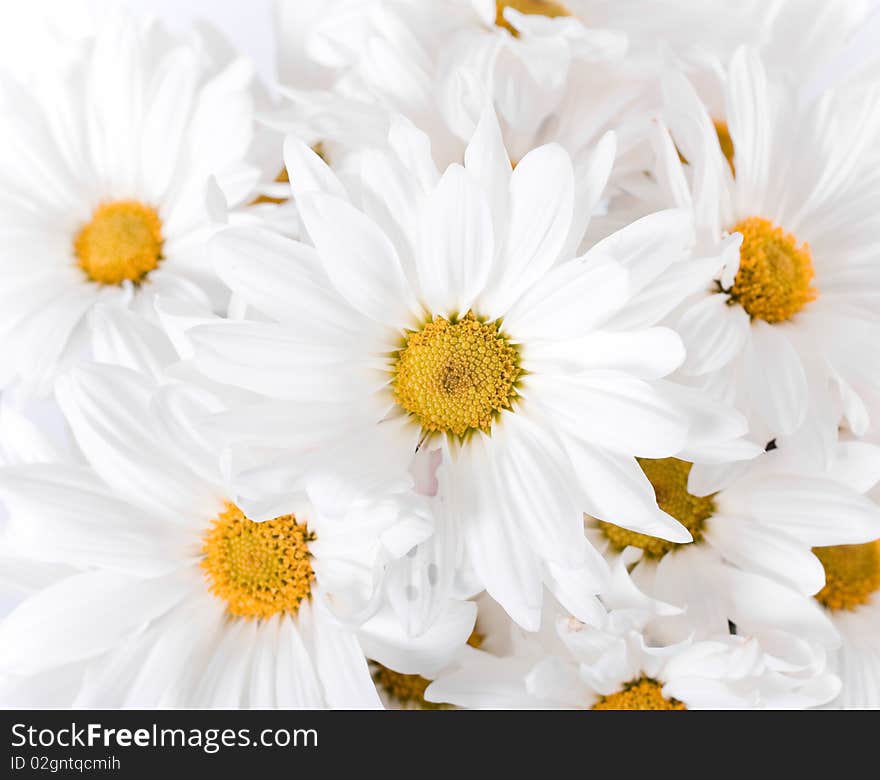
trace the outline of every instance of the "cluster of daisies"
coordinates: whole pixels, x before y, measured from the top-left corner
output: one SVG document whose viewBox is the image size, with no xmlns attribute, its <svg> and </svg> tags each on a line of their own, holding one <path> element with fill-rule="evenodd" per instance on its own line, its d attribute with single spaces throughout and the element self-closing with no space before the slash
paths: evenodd
<svg viewBox="0 0 880 780">
<path fill-rule="evenodd" d="M 278 90 L 255 81 L 252 65 L 207 27 L 176 37 L 158 23 L 111 13 L 86 35 L 65 40 L 33 70 L 0 76 L 0 587 L 8 606 L 0 624 L 0 705 L 8 707 L 491 708 L 643 709 L 880 707 L 880 61 L 852 47 L 873 11 L 863 0 L 649 0 L 291 0 L 277 3 Z"/>
</svg>

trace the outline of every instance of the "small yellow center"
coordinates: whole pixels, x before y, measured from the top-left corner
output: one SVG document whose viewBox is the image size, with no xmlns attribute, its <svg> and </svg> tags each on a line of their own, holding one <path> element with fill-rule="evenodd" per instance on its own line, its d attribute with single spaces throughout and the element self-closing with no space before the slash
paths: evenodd
<svg viewBox="0 0 880 780">
<path fill-rule="evenodd" d="M 160 219 L 155 209 L 140 202 L 131 200 L 104 203 L 94 211 L 91 221 L 80 230 L 74 241 L 74 252 L 79 266 L 93 282 L 106 285 L 117 285 L 127 280 L 139 285 L 149 273 L 157 268 L 162 258 L 162 227 Z"/>
<path fill-rule="evenodd" d="M 683 703 L 675 699 L 665 697 L 662 692 L 662 684 L 650 678 L 642 677 L 625 685 L 620 691 L 602 697 L 591 709 L 596 710 L 683 710 L 687 709 Z"/>
<path fill-rule="evenodd" d="M 675 458 L 655 459 L 639 458 L 639 464 L 653 486 L 659 507 L 677 520 L 691 532 L 695 543 L 702 540 L 705 521 L 715 513 L 714 496 L 697 497 L 687 491 L 688 477 L 693 464 Z M 640 547 L 648 558 L 659 559 L 672 550 L 678 548 L 680 544 L 625 529 L 610 523 L 599 521 L 598 525 L 616 550 L 621 551 L 628 546 Z"/>
<path fill-rule="evenodd" d="M 571 16 L 571 14 L 565 6 L 552 0 L 496 0 L 496 25 L 507 30 L 517 38 L 520 33 L 504 18 L 504 9 L 511 8 L 526 15 L 541 15 L 552 18 Z"/>
<path fill-rule="evenodd" d="M 817 600 L 831 610 L 852 610 L 868 602 L 874 593 L 880 590 L 880 539 L 865 544 L 818 547 L 812 549 L 823 564 L 827 581 L 824 587 L 816 596 Z"/>
<path fill-rule="evenodd" d="M 503 409 L 510 408 L 517 394 L 515 385 L 521 373 L 518 352 L 499 331 L 498 323 L 482 323 L 470 313 L 457 321 L 436 317 L 419 331 L 407 334 L 403 348 L 397 354 L 393 384 L 396 401 L 417 421 L 425 433 L 441 432 L 462 437 L 474 430 L 490 431 L 492 422 Z"/>
<path fill-rule="evenodd" d="M 730 293 L 731 301 L 742 306 L 752 319 L 760 319 L 772 324 L 789 320 L 818 296 L 813 284 L 814 272 L 809 246 L 805 244 L 798 246 L 795 237 L 765 218 L 750 217 L 734 225 L 729 231 L 743 234 L 743 241 L 740 252 L 740 265 Z"/>
<path fill-rule="evenodd" d="M 714 120 L 713 122 L 716 132 L 721 150 L 729 165 L 732 173 L 735 175 L 734 155 L 734 145 L 727 123 L 722 120 Z"/>
<path fill-rule="evenodd" d="M 265 619 L 282 612 L 296 614 L 302 600 L 309 597 L 314 577 L 308 545 L 315 538 L 304 524 L 298 523 L 294 515 L 284 515 L 265 522 L 255 522 L 247 518 L 237 506 L 228 503 L 226 510 L 218 516 L 204 538 L 202 567 L 208 580 L 210 592 L 227 602 L 227 612 L 237 617 Z"/>
</svg>

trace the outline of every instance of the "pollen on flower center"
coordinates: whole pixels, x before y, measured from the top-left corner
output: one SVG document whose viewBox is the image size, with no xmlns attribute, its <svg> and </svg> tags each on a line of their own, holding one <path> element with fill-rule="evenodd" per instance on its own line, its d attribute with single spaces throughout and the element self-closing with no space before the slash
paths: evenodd
<svg viewBox="0 0 880 780">
<path fill-rule="evenodd" d="M 740 265 L 730 292 L 731 301 L 742 306 L 752 319 L 760 319 L 770 323 L 779 323 L 790 319 L 818 296 L 813 284 L 814 272 L 809 246 L 805 244 L 798 246 L 795 237 L 765 218 L 750 217 L 734 225 L 729 231 L 743 234 L 743 241 L 740 252 Z"/>
<path fill-rule="evenodd" d="M 653 459 L 638 458 L 638 462 L 654 488 L 658 506 L 677 520 L 691 532 L 695 544 L 702 540 L 705 521 L 715 513 L 714 496 L 701 497 L 690 494 L 687 489 L 688 479 L 692 464 L 675 458 Z M 655 559 L 661 558 L 680 544 L 622 528 L 611 523 L 600 521 L 598 526 L 609 540 L 614 549 L 621 551 L 630 545 L 643 549 L 647 557 Z"/>
<path fill-rule="evenodd" d="M 308 544 L 315 539 L 305 524 L 299 523 L 293 515 L 280 516 L 266 522 L 253 522 L 236 506 L 228 503 L 226 510 L 218 516 L 204 538 L 202 567 L 208 580 L 210 592 L 224 600 L 231 615 L 248 618 L 267 618 L 282 612 L 296 614 L 302 600 L 310 596 L 314 578 Z"/>
<path fill-rule="evenodd" d="M 506 29 L 518 38 L 519 32 L 504 18 L 504 9 L 510 8 L 521 13 L 529 15 L 541 15 L 552 18 L 570 16 L 571 14 L 565 6 L 552 0 L 496 0 L 496 17 L 495 24 L 499 27 Z"/>
<path fill-rule="evenodd" d="M 864 544 L 834 546 L 813 548 L 813 552 L 821 561 L 825 570 L 826 584 L 815 598 L 830 610 L 852 610 L 868 602 L 874 593 L 880 590 L 880 539 Z"/>
<path fill-rule="evenodd" d="M 149 273 L 157 268 L 162 259 L 163 238 L 161 221 L 155 209 L 138 201 L 127 200 L 102 203 L 94 212 L 90 221 L 79 231 L 74 241 L 74 251 L 77 263 L 91 281 L 106 285 L 117 285 L 127 280 L 136 284 L 142 282 Z"/>
<path fill-rule="evenodd" d="M 592 710 L 686 710 L 685 704 L 675 699 L 665 697 L 662 692 L 662 684 L 650 678 L 642 677 L 627 684 L 619 691 L 601 698 L 593 705 Z"/>
<path fill-rule="evenodd" d="M 425 433 L 442 432 L 461 437 L 478 429 L 489 433 L 494 418 L 504 409 L 510 407 L 517 394 L 515 385 L 521 373 L 518 352 L 499 331 L 498 323 L 481 323 L 470 311 L 465 317 L 455 320 L 436 317 L 419 331 L 407 334 L 403 348 L 397 354 L 394 372 L 393 388 L 397 403 L 415 418 Z"/>
</svg>

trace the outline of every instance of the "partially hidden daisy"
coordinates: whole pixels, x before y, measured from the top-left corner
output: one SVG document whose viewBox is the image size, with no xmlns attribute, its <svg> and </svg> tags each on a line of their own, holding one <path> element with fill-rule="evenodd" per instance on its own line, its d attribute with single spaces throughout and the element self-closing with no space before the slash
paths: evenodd
<svg viewBox="0 0 880 780">
<path fill-rule="evenodd" d="M 875 261 L 875 237 L 880 223 L 873 197 L 878 181 L 873 146 L 880 123 L 880 102 L 875 95 L 859 104 L 857 117 L 830 91 L 809 106 L 797 102 L 797 93 L 788 82 L 768 78 L 759 57 L 749 49 L 740 49 L 732 59 L 725 79 L 726 121 L 723 138 L 690 84 L 680 75 L 670 75 L 666 83 L 667 117 L 674 142 L 662 144 L 658 166 L 669 195 L 665 202 L 692 207 L 701 246 L 719 248 L 722 261 L 716 269 L 692 269 L 694 278 L 705 273 L 702 288 L 668 320 L 684 339 L 689 355 L 681 370 L 697 386 L 731 399 L 748 415 L 755 438 L 763 443 L 793 434 L 804 426 L 833 445 L 840 414 L 855 433 L 863 434 L 880 407 L 880 365 L 869 357 L 880 334 L 880 316 L 874 302 L 880 288 L 880 268 Z M 655 279 L 655 286 L 679 284 L 675 277 Z M 679 153 L 689 162 L 683 174 Z"/>
<path fill-rule="evenodd" d="M 459 657 L 458 663 L 443 672 L 426 690 L 426 700 L 471 708 L 516 709 L 645 710 L 800 708 L 824 705 L 838 693 L 840 681 L 826 669 L 824 648 L 782 633 L 763 643 L 754 638 L 723 634 L 710 639 L 689 638 L 670 644 L 657 639 L 652 628 L 677 610 L 647 597 L 631 583 L 624 565 L 618 562 L 612 584 L 603 595 L 609 609 L 597 620 L 583 623 L 548 604 L 540 633 L 516 635 L 502 654 L 473 649 Z"/>
<path fill-rule="evenodd" d="M 668 636 L 717 635 L 730 623 L 747 636 L 780 629 L 833 647 L 840 643 L 833 626 L 812 597 L 829 584 L 821 550 L 829 546 L 866 544 L 880 536 L 880 507 L 866 495 L 865 475 L 875 471 L 878 455 L 876 447 L 858 442 L 842 442 L 836 447 L 831 467 L 817 468 L 795 448 L 776 449 L 732 469 L 701 468 L 681 459 L 640 459 L 640 466 L 653 485 L 660 506 L 689 529 L 694 541 L 685 546 L 634 533 L 608 522 L 593 519 L 588 522 L 593 543 L 614 558 L 622 554 L 629 556 L 634 580 L 650 595 L 686 610 L 680 617 L 667 619 Z"/>
<path fill-rule="evenodd" d="M 442 559 L 429 583 L 441 592 L 465 559 L 489 592 L 524 626 L 537 628 L 544 582 L 577 614 L 590 613 L 606 567 L 583 537 L 582 511 L 606 518 L 627 516 L 627 526 L 681 542 L 691 538 L 681 525 L 659 509 L 634 456 L 665 457 L 685 448 L 700 404 L 653 383 L 679 366 L 683 355 L 678 337 L 667 328 L 606 329 L 602 326 L 628 301 L 628 276 L 618 260 L 647 255 L 662 265 L 688 250 L 692 237 L 690 219 L 677 210 L 658 214 L 628 228 L 580 258 L 562 254 L 571 228 L 574 183 L 570 157 L 556 144 L 537 148 L 511 169 L 492 110 L 487 110 L 461 164 L 437 173 L 426 137 L 406 122 L 396 122 L 390 137 L 393 153 L 375 152 L 374 163 L 383 176 L 363 181 L 365 208 L 357 208 L 326 163 L 292 136 L 286 141 L 285 160 L 309 243 L 293 241 L 266 230 L 231 227 L 213 242 L 217 270 L 237 295 L 261 315 L 261 321 L 219 322 L 192 327 L 193 362 L 208 378 L 264 395 L 266 400 L 229 411 L 222 424 L 233 441 L 273 455 L 247 477 L 277 483 L 285 461 L 377 478 L 382 469 L 438 453 L 437 544 Z M 590 189 L 600 196 L 613 148 L 597 150 Z"/>
<path fill-rule="evenodd" d="M 877 709 L 880 705 L 878 694 L 880 689 L 880 636 L 880 537 L 867 542 L 816 547 L 812 550 L 823 566 L 825 577 L 824 586 L 814 597 L 825 610 L 841 637 L 841 647 L 831 656 L 830 663 L 842 680 L 841 692 L 834 705 L 845 709 L 860 708 Z M 880 500 L 880 446 L 866 442 L 852 441 L 846 443 L 850 456 L 847 460 L 850 467 L 840 470 L 851 485 L 859 491 L 868 491 L 875 501 Z"/>
<path fill-rule="evenodd" d="M 402 494 L 357 502 L 326 515 L 309 499 L 307 486 L 293 487 L 271 519 L 256 523 L 243 512 L 227 485 L 218 446 L 196 430 L 199 420 L 217 409 L 217 400 L 199 389 L 180 385 L 154 386 L 147 377 L 123 368 L 97 365 L 79 368 L 60 379 L 57 395 L 86 463 L 43 462 L 8 466 L 0 470 L 0 491 L 9 515 L 4 527 L 4 553 L 18 568 L 18 579 L 38 579 L 45 566 L 63 563 L 69 570 L 37 588 L 0 623 L 0 698 L 14 700 L 15 690 L 39 688 L 38 679 L 59 681 L 58 694 L 72 697 L 62 705 L 122 707 L 380 707 L 358 632 L 365 629 L 372 656 L 390 660 L 382 652 L 398 653 L 405 636 L 382 611 L 382 576 L 388 562 L 425 538 L 432 528 L 416 502 Z M 410 662 L 461 644 L 472 631 L 475 607 L 467 604 L 456 613 L 446 613 L 441 635 L 429 632 Z"/>
<path fill-rule="evenodd" d="M 2 283 L 0 287 L 0 339 L 4 354 L 0 386 L 20 379 L 26 393 L 47 393 L 57 372 L 90 346 L 88 314 L 97 301 L 149 312 L 148 298 L 156 294 L 192 301 L 210 309 L 225 306 L 225 298 L 205 256 L 205 242 L 212 225 L 211 209 L 247 204 L 262 172 L 250 156 L 254 139 L 252 65 L 207 35 L 175 39 L 159 26 L 113 15 L 76 47 L 76 56 L 46 66 L 27 89 L 7 76 L 0 85 L 0 105 L 5 105 L 0 137 L 0 222 Z"/>
</svg>

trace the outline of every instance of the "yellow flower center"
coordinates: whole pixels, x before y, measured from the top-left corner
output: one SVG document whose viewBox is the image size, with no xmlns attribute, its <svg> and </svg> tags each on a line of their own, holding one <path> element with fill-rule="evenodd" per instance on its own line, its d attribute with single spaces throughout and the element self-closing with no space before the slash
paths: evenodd
<svg viewBox="0 0 880 780">
<path fill-rule="evenodd" d="M 271 203 L 276 204 L 280 204 L 286 202 L 288 198 L 266 195 L 261 195 L 253 200 L 253 204 Z M 289 175 L 285 166 L 280 171 L 276 176 L 274 180 L 275 183 L 289 183 Z"/>
<path fill-rule="evenodd" d="M 265 619 L 282 612 L 296 614 L 302 600 L 309 597 L 314 577 L 308 545 L 315 538 L 305 524 L 299 523 L 293 515 L 284 515 L 265 522 L 253 522 L 236 506 L 228 503 L 226 510 L 218 516 L 204 538 L 202 567 L 208 580 L 210 592 L 226 601 L 228 613 L 237 617 Z"/>
<path fill-rule="evenodd" d="M 734 225 L 729 231 L 743 234 L 743 241 L 740 252 L 740 265 L 730 293 L 732 301 L 742 306 L 752 319 L 760 319 L 770 323 L 779 323 L 790 319 L 818 296 L 813 284 L 814 271 L 809 246 L 805 244 L 798 246 L 795 237 L 765 218 L 750 217 Z"/>
<path fill-rule="evenodd" d="M 655 459 L 639 458 L 638 462 L 654 488 L 658 506 L 677 520 L 691 532 L 695 543 L 702 540 L 705 521 L 714 514 L 715 508 L 714 496 L 697 497 L 687 491 L 688 477 L 693 464 L 675 458 Z M 647 557 L 655 559 L 661 558 L 680 544 L 622 528 L 611 523 L 599 521 L 598 525 L 615 549 L 621 551 L 630 545 L 643 549 Z"/>
<path fill-rule="evenodd" d="M 713 120 L 714 125 L 721 150 L 729 165 L 732 173 L 735 175 L 734 155 L 734 147 L 727 123 L 722 120 Z"/>
<path fill-rule="evenodd" d="M 74 252 L 79 266 L 93 282 L 106 285 L 117 285 L 126 280 L 139 284 L 152 271 L 157 268 L 162 258 L 162 227 L 160 219 L 155 209 L 137 201 L 129 200 L 104 203 L 95 210 L 89 223 L 81 229 L 74 241 Z"/>
<path fill-rule="evenodd" d="M 675 699 L 665 697 L 662 693 L 662 685 L 653 679 L 642 677 L 625 685 L 620 691 L 603 697 L 591 708 L 595 710 L 686 710 L 685 704 Z"/>
<path fill-rule="evenodd" d="M 451 709 L 452 705 L 427 701 L 424 697 L 425 691 L 431 681 L 417 674 L 405 674 L 394 671 L 380 664 L 374 664 L 373 679 L 376 685 L 391 699 L 404 709 L 440 710 Z"/>
<path fill-rule="evenodd" d="M 517 394 L 515 385 L 521 373 L 518 352 L 499 331 L 498 324 L 479 322 L 470 311 L 465 317 L 455 320 L 436 317 L 419 331 L 407 334 L 403 348 L 397 353 L 393 383 L 396 401 L 417 421 L 425 433 L 441 432 L 461 437 L 474 430 L 490 431 L 492 422 L 503 409 L 510 408 Z"/>
<path fill-rule="evenodd" d="M 571 16 L 571 14 L 565 6 L 552 0 L 496 0 L 496 25 L 509 31 L 515 37 L 519 37 L 519 32 L 504 18 L 504 9 L 511 8 L 526 15 L 541 15 L 552 18 Z"/>
<path fill-rule="evenodd" d="M 868 602 L 874 593 L 880 590 L 880 539 L 865 544 L 818 547 L 812 549 L 823 564 L 826 576 L 826 585 L 816 596 L 817 600 L 831 610 L 851 610 Z"/>
</svg>

